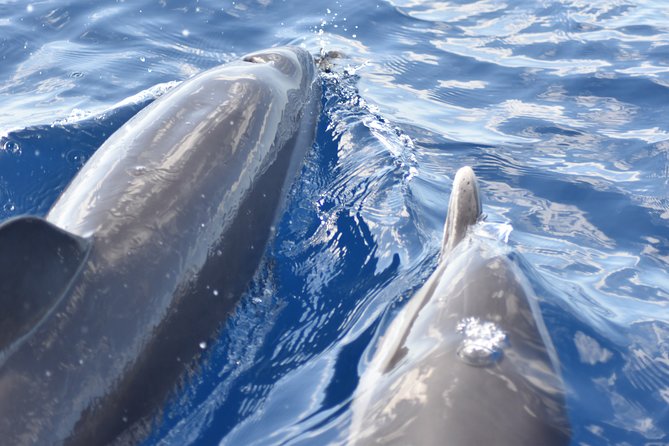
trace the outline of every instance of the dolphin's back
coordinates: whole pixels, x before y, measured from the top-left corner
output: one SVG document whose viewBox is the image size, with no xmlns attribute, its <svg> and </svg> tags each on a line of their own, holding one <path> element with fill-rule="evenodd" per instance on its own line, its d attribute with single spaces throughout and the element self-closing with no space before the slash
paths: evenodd
<svg viewBox="0 0 669 446">
<path fill-rule="evenodd" d="M 516 268 L 509 260 L 492 252 L 463 251 L 450 258 L 449 271 L 443 271 L 442 278 L 429 297 L 417 295 L 426 299 L 424 306 L 414 314 L 408 330 L 401 330 L 406 338 L 387 353 L 381 345 L 379 354 L 384 358 L 373 366 L 380 372 L 362 378 L 361 387 L 372 386 L 372 376 L 376 383 L 372 389 L 354 445 L 405 445 L 409 444 L 466 446 L 472 445 L 527 446 L 567 445 L 569 437 L 561 384 L 545 346 L 543 328 L 535 323 L 534 312 L 527 303 L 529 297 Z M 482 303 L 480 296 L 487 296 L 492 302 Z M 396 336 L 392 326 L 386 336 Z"/>
<path fill-rule="evenodd" d="M 176 232 L 189 225 L 181 221 L 192 218 L 198 206 L 213 208 L 201 214 L 220 212 L 218 205 L 230 205 L 249 189 L 251 178 L 269 168 L 299 126 L 314 86 L 303 79 L 313 78 L 313 68 L 292 52 L 278 53 L 279 62 L 264 63 L 256 56 L 256 63 L 243 61 L 235 62 L 209 70 L 185 82 L 145 108 L 109 138 L 93 156 L 49 211 L 48 220 L 66 230 L 84 236 L 95 233 L 98 238 L 108 236 L 113 232 L 124 232 L 138 222 L 172 223 Z M 176 216 L 175 207 L 181 209 L 182 200 L 190 200 L 195 208 Z M 273 67 L 280 62 L 283 71 Z M 308 119 L 313 107 L 305 112 Z"/>
</svg>

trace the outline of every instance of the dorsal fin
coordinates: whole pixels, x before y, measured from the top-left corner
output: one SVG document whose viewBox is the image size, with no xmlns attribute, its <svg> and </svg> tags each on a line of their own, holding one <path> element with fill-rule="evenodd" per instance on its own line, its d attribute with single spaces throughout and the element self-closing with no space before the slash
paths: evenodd
<svg viewBox="0 0 669 446">
<path fill-rule="evenodd" d="M 477 180 L 476 176 L 471 167 L 466 166 L 459 169 L 455 176 L 447 213 L 447 217 L 444 229 L 441 254 L 443 256 L 450 252 L 464 237 L 469 227 L 477 222 L 482 212 L 482 208 Z"/>
<path fill-rule="evenodd" d="M 0 351 L 25 334 L 40 321 L 57 302 L 84 262 L 89 249 L 89 244 L 87 240 L 71 234 L 38 217 L 19 217 L 7 221 L 0 225 Z"/>
</svg>

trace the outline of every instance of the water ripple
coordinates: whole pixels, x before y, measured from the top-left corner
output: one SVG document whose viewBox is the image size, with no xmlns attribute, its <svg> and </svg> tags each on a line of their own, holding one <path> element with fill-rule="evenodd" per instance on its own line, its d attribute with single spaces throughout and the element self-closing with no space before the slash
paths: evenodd
<svg viewBox="0 0 669 446">
<path fill-rule="evenodd" d="M 27 212 L 43 214 L 78 169 L 108 135 L 150 101 L 189 76 L 250 51 L 279 44 L 302 45 L 314 54 L 333 49 L 345 55 L 333 62 L 333 72 L 324 76 L 324 107 L 315 148 L 307 160 L 259 276 L 217 344 L 206 346 L 211 359 L 176 398 L 149 444 L 267 444 L 267 439 L 284 444 L 343 444 L 348 421 L 347 408 L 369 351 L 395 314 L 434 268 L 453 175 L 461 165 L 472 165 L 480 179 L 488 224 L 515 229 L 508 236 L 508 248 L 531 264 L 527 277 L 545 303 L 542 309 L 562 363 L 575 444 L 646 444 L 667 438 L 669 389 L 668 349 L 669 227 L 669 9 L 663 1 L 585 0 L 440 2 L 429 0 L 394 0 L 376 3 L 343 1 L 295 4 L 269 0 L 201 1 L 194 3 L 140 0 L 131 2 L 6 2 L 0 5 L 0 136 L 0 218 Z"/>
</svg>

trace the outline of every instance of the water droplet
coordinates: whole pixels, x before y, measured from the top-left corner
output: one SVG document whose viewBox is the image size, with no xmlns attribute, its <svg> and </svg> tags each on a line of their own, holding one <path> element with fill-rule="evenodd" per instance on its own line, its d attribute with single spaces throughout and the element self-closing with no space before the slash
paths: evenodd
<svg viewBox="0 0 669 446">
<path fill-rule="evenodd" d="M 257 297 L 253 298 L 252 297 L 252 301 L 254 304 L 258 304 L 262 303 L 262 299 Z"/>
<path fill-rule="evenodd" d="M 138 59 L 142 62 L 145 62 L 146 60 L 147 59 L 143 56 L 142 56 Z"/>
<path fill-rule="evenodd" d="M 487 366 L 493 364 L 501 359 L 506 338 L 506 334 L 494 323 L 485 321 L 481 321 L 475 317 L 469 317 L 460 321 L 457 325 L 456 329 L 463 337 L 460 344 L 457 349 L 457 354 L 461 360 L 470 365 L 480 367 Z"/>
<path fill-rule="evenodd" d="M 34 11 L 34 6 L 31 4 L 30 4 L 26 6 L 26 10 L 29 14 L 30 13 Z"/>
<path fill-rule="evenodd" d="M 188 37 L 190 35 L 190 31 L 187 29 L 183 29 L 181 33 L 184 37 Z"/>
<path fill-rule="evenodd" d="M 206 342 L 200 342 L 199 345 L 200 349 L 205 349 L 207 346 Z"/>
<path fill-rule="evenodd" d="M 51 377 L 52 374 L 51 371 L 47 370 L 45 371 L 45 375 L 47 378 Z"/>
<path fill-rule="evenodd" d="M 18 143 L 17 142 L 9 140 L 5 142 L 4 146 L 4 150 L 10 153 L 19 154 L 20 152 L 20 147 Z"/>
<path fill-rule="evenodd" d="M 214 289 L 213 291 L 213 295 L 216 296 L 220 295 L 219 294 L 218 290 Z"/>
<path fill-rule="evenodd" d="M 67 161 L 71 164 L 77 167 L 82 167 L 86 160 L 84 152 L 78 149 L 74 149 L 69 151 L 65 156 Z"/>
</svg>

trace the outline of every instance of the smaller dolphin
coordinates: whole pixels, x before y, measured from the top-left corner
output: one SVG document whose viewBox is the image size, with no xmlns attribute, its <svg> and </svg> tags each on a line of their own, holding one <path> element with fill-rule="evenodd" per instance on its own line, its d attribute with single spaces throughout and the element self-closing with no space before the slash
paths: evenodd
<svg viewBox="0 0 669 446">
<path fill-rule="evenodd" d="M 555 446 L 569 444 L 570 430 L 566 412 L 563 386 L 555 353 L 530 286 L 515 263 L 492 244 L 468 234 L 468 229 L 480 219 L 482 208 L 476 176 L 471 168 L 465 167 L 457 171 L 449 204 L 439 265 L 427 282 L 397 315 L 381 339 L 371 362 L 361 378 L 352 406 L 353 419 L 348 443 L 359 445 L 437 445 L 470 446 L 486 445 L 509 446 Z"/>
</svg>

